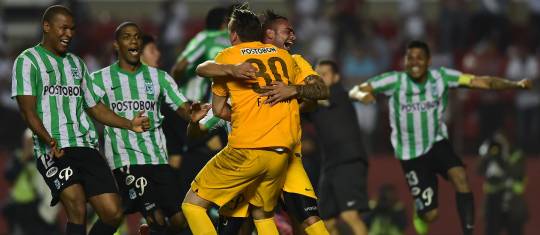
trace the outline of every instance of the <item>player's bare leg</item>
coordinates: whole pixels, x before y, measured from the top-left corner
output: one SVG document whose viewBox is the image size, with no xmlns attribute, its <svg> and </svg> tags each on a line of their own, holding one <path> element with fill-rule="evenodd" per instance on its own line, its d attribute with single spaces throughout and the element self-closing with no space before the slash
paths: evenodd
<svg viewBox="0 0 540 235">
<path fill-rule="evenodd" d="M 339 235 L 339 232 L 337 228 L 337 219 L 333 218 L 331 219 L 325 220 L 324 222 L 328 230 L 331 235 Z"/>
<path fill-rule="evenodd" d="M 66 229 L 66 235 L 82 235 L 86 234 L 85 222 L 86 220 L 86 196 L 83 189 L 82 185 L 78 184 L 74 184 L 64 189 L 60 194 L 60 200 L 65 209 L 67 217 L 68 223 Z"/>
<path fill-rule="evenodd" d="M 122 221 L 123 217 L 123 211 L 121 205 L 121 200 L 120 196 L 116 193 L 106 193 L 98 195 L 89 198 L 90 203 L 99 217 L 99 219 L 94 225 L 90 231 L 89 235 L 113 234 Z"/>
<path fill-rule="evenodd" d="M 358 235 L 367 235 L 367 230 L 366 226 L 363 222 L 359 212 L 356 210 L 345 210 L 347 211 L 343 211 L 340 215 L 340 218 L 346 223 L 353 232 L 353 234 Z"/>
</svg>

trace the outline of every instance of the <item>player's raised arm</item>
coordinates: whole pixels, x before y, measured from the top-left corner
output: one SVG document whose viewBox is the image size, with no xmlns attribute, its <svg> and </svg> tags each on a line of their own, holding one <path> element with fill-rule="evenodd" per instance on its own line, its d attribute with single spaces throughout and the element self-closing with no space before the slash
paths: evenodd
<svg viewBox="0 0 540 235">
<path fill-rule="evenodd" d="M 371 103 L 375 101 L 375 97 L 373 94 L 373 87 L 368 82 L 364 82 L 364 83 L 354 86 L 349 92 L 349 96 L 350 98 L 361 102 L 365 104 L 367 104 Z"/>
<path fill-rule="evenodd" d="M 462 86 L 479 89 L 494 90 L 518 89 L 528 89 L 532 88 L 532 80 L 528 79 L 523 79 L 519 81 L 512 81 L 502 78 L 490 76 L 486 76 L 464 75 L 467 77 Z"/>
<path fill-rule="evenodd" d="M 255 79 L 255 74 L 257 70 L 254 66 L 246 62 L 234 65 L 230 64 L 221 64 L 214 61 L 207 61 L 197 66 L 196 71 L 198 76 L 205 77 L 220 77 L 227 76 L 240 79 Z"/>
</svg>

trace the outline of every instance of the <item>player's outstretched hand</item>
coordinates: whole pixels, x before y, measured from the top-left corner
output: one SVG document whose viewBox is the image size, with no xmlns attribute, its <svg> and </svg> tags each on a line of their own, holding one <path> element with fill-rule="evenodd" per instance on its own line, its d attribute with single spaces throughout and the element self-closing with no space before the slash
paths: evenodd
<svg viewBox="0 0 540 235">
<path fill-rule="evenodd" d="M 259 95 L 260 96 L 264 96 L 268 97 L 264 103 L 266 104 L 270 104 L 270 106 L 273 106 L 282 101 L 284 101 L 289 99 L 297 95 L 297 90 L 295 86 L 289 86 L 282 82 L 277 81 L 273 81 L 270 86 L 265 86 L 260 88 L 264 90 L 270 90 L 266 92 Z"/>
<path fill-rule="evenodd" d="M 375 100 L 373 95 L 371 93 L 362 91 L 359 85 L 355 85 L 349 92 L 349 97 L 354 100 L 359 101 L 366 104 L 369 103 L 373 102 Z"/>
<path fill-rule="evenodd" d="M 523 79 L 519 81 L 518 80 L 518 85 L 519 85 L 521 89 L 531 89 L 533 85 L 533 81 L 529 79 Z"/>
<path fill-rule="evenodd" d="M 250 79 L 255 79 L 255 74 L 257 71 L 256 67 L 255 67 L 250 63 L 246 62 L 242 62 L 244 63 L 237 64 L 233 66 L 231 70 L 232 76 L 236 78 L 249 80 Z"/>
<path fill-rule="evenodd" d="M 211 108 L 211 104 L 205 103 L 206 104 L 202 104 L 198 102 L 194 102 L 191 106 L 190 111 L 190 117 L 192 122 L 197 122 L 204 118 L 205 116 Z"/>
<path fill-rule="evenodd" d="M 145 116 L 141 116 L 144 114 L 144 111 L 140 111 L 131 121 L 131 130 L 135 132 L 140 133 L 146 131 L 150 128 L 150 125 L 149 118 Z"/>
<path fill-rule="evenodd" d="M 49 144 L 51 147 L 50 155 L 54 156 L 56 158 L 60 158 L 64 155 L 64 151 L 63 149 L 59 149 L 56 140 L 52 139 Z"/>
</svg>

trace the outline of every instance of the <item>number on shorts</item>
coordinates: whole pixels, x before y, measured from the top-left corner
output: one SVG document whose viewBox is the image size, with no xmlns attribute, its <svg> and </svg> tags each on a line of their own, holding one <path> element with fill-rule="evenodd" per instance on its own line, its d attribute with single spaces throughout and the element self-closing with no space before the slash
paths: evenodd
<svg viewBox="0 0 540 235">
<path fill-rule="evenodd" d="M 45 169 L 47 169 L 54 164 L 54 160 L 53 157 L 47 154 L 44 154 L 41 158 L 42 164 L 44 165 Z"/>
</svg>

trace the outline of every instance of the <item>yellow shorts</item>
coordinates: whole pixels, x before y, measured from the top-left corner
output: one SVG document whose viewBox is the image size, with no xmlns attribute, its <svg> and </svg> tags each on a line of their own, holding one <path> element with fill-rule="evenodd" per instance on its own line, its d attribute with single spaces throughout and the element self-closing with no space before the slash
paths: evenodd
<svg viewBox="0 0 540 235">
<path fill-rule="evenodd" d="M 312 185 L 303 166 L 300 151 L 300 145 L 298 145 L 293 156 L 290 157 L 283 188 L 285 192 L 300 194 L 312 198 L 317 199 Z M 247 200 L 248 196 L 244 194 L 239 196 L 220 208 L 220 214 L 225 216 L 232 217 L 249 217 L 249 204 Z"/>
<path fill-rule="evenodd" d="M 243 194 L 249 199 L 245 201 L 257 207 L 261 207 L 266 211 L 272 211 L 275 207 L 283 185 L 284 175 L 288 164 L 289 152 L 278 152 L 270 150 L 252 149 L 237 149 L 227 146 L 210 160 L 195 178 L 191 185 L 191 189 L 199 196 L 221 207 L 228 202 Z"/>
</svg>

